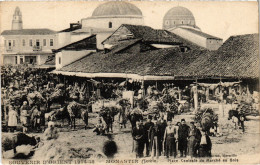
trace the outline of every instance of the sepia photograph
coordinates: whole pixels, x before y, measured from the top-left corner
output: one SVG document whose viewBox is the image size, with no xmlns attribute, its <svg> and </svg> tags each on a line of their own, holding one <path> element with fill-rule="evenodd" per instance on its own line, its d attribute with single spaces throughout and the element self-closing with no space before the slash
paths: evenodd
<svg viewBox="0 0 260 165">
<path fill-rule="evenodd" d="M 0 50 L 1 84 L 1 163 L 5 165 L 42 164 L 54 165 L 81 164 L 198 164 L 260 164 L 260 131 L 259 78 L 260 65 L 259 52 L 259 3 L 255 1 L 134 1 L 130 0 L 110 1 L 4 1 L 0 2 Z"/>
</svg>

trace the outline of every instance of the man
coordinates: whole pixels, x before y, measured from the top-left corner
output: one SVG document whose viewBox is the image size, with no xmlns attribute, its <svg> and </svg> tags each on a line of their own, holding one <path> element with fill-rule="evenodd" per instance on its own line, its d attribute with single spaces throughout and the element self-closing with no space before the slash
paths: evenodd
<svg viewBox="0 0 260 165">
<path fill-rule="evenodd" d="M 27 133 L 30 121 L 30 108 L 27 104 L 27 101 L 24 101 L 23 104 L 20 109 L 21 113 L 21 121 L 23 128 L 23 133 Z"/>
<path fill-rule="evenodd" d="M 55 129 L 55 124 L 52 120 L 53 120 L 52 118 L 51 121 L 48 123 L 48 128 L 45 130 L 44 135 L 45 140 L 57 139 L 58 137 L 58 132 L 56 127 Z"/>
<path fill-rule="evenodd" d="M 147 158 L 149 155 L 149 151 L 151 146 L 149 145 L 151 141 L 151 137 L 147 135 L 150 135 L 151 128 L 155 125 L 153 124 L 155 123 L 151 122 L 152 116 L 149 115 L 147 119 L 147 121 L 144 125 L 144 132 L 145 130 L 144 139 L 144 143 L 146 150 L 146 154 Z"/>
<path fill-rule="evenodd" d="M 164 135 L 166 127 L 167 127 L 167 123 L 165 119 L 164 120 L 164 116 L 161 116 L 158 122 L 158 127 L 159 131 L 158 133 L 158 137 L 157 137 L 159 141 L 159 154 L 160 156 L 165 149 L 162 147 L 167 145 L 163 144 L 164 139 Z"/>
<path fill-rule="evenodd" d="M 102 118 L 99 118 L 98 124 L 97 124 L 95 129 L 92 131 L 95 132 L 98 134 L 96 135 L 104 135 L 105 133 L 105 126 L 102 121 Z"/>
<path fill-rule="evenodd" d="M 141 127 L 141 123 L 140 121 L 136 121 L 136 127 L 133 128 L 132 133 L 133 138 L 134 142 L 134 147 L 136 154 L 136 158 L 140 158 L 143 157 L 144 143 L 144 136 L 145 132 L 142 126 Z"/>
<path fill-rule="evenodd" d="M 201 134 L 199 128 L 198 130 L 194 124 L 194 122 L 189 123 L 191 124 L 191 126 L 189 130 L 188 148 L 188 154 L 190 157 L 194 157 L 197 156 L 197 152 L 199 144 L 199 142 L 201 138 Z"/>
<path fill-rule="evenodd" d="M 180 152 L 180 157 L 184 157 L 182 156 L 186 157 L 187 151 L 187 142 L 189 130 L 189 126 L 186 125 L 185 119 L 181 119 L 181 123 L 178 130 L 178 148 Z"/>
<path fill-rule="evenodd" d="M 169 158 L 169 156 L 174 156 L 174 158 L 176 157 L 177 153 L 176 148 L 176 144 L 178 136 L 178 131 L 177 127 L 174 126 L 171 120 L 167 122 L 168 125 L 165 130 L 164 139 L 165 142 L 166 140 L 166 157 Z"/>
<path fill-rule="evenodd" d="M 160 154 L 160 150 L 159 146 L 161 142 L 162 144 L 160 137 L 159 139 L 160 135 L 160 131 L 158 125 L 157 117 L 155 115 L 153 122 L 152 121 L 153 125 L 154 126 L 150 127 L 149 133 L 150 143 L 150 150 L 153 158 L 155 155 L 157 159 L 159 158 Z"/>
</svg>

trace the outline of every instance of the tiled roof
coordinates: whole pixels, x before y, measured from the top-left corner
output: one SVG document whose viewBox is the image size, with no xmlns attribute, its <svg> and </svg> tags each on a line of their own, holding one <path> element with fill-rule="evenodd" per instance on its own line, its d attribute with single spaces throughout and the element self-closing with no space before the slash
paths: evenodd
<svg viewBox="0 0 260 165">
<path fill-rule="evenodd" d="M 205 38 L 209 39 L 213 39 L 222 40 L 222 39 L 211 35 L 198 30 L 192 29 L 193 28 L 189 28 L 179 27 L 181 28 L 196 34 Z"/>
<path fill-rule="evenodd" d="M 180 43 L 180 41 L 173 36 L 172 33 L 169 32 L 165 30 L 157 30 L 147 26 L 135 25 L 126 24 L 122 24 L 122 26 L 124 26 L 133 34 L 135 38 L 139 38 L 146 42 L 159 43 Z"/>
<path fill-rule="evenodd" d="M 60 71 L 71 72 L 94 73 L 123 73 L 143 75 L 164 76 L 175 76 L 176 79 L 197 78 L 240 78 L 255 78 L 259 77 L 259 38 L 258 34 L 235 36 L 231 37 L 216 51 L 211 51 L 203 49 L 192 49 L 186 52 L 181 52 L 179 48 L 168 48 L 136 53 L 120 53 L 120 49 L 122 49 L 135 44 L 139 40 L 132 40 L 122 46 L 116 47 L 114 49 L 119 51 L 113 51 L 113 49 L 109 53 L 101 52 L 93 53 L 61 68 Z"/>
<path fill-rule="evenodd" d="M 206 78 L 211 77 L 244 78 L 259 78 L 259 34 L 251 34 L 247 35 L 232 36 L 216 51 L 211 51 L 207 56 L 202 56 L 197 59 L 187 67 L 188 69 L 180 72 L 178 76 L 187 77 L 191 77 Z"/>
<path fill-rule="evenodd" d="M 171 76 L 173 76 L 198 57 L 202 53 L 206 53 L 207 51 L 194 50 L 189 52 L 185 53 L 180 52 L 179 48 L 169 48 L 165 49 L 161 49 L 144 52 L 136 54 L 122 53 L 114 54 L 112 51 L 108 53 L 100 52 L 91 54 L 84 57 L 60 69 L 61 71 L 72 72 L 99 73 L 127 73 L 143 75 Z"/>
<path fill-rule="evenodd" d="M 48 29 L 23 29 L 21 30 L 6 30 L 1 33 L 1 35 L 47 35 L 56 34 L 56 32 L 52 30 Z"/>
<path fill-rule="evenodd" d="M 89 36 L 85 38 L 75 42 L 69 44 L 55 50 L 52 51 L 57 52 L 63 50 L 81 50 L 85 49 L 83 50 L 92 49 L 90 50 L 96 49 L 96 35 L 93 35 Z"/>
</svg>

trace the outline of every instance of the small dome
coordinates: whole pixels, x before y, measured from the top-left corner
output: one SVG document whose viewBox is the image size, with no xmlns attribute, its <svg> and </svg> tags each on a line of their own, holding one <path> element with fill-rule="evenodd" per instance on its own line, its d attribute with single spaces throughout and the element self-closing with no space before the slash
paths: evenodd
<svg viewBox="0 0 260 165">
<path fill-rule="evenodd" d="M 186 8 L 178 6 L 179 7 L 174 7 L 169 10 L 165 15 L 163 21 L 163 28 L 166 29 L 167 29 L 179 26 L 196 26 L 195 23 L 195 19 L 191 11 Z"/>
<path fill-rule="evenodd" d="M 141 10 L 134 5 L 130 3 L 121 1 L 112 1 L 114 2 L 109 2 L 102 4 L 96 8 L 92 14 L 92 17 L 107 16 L 124 16 L 128 15 L 133 16 L 141 16 L 142 18 L 142 14 Z"/>
</svg>

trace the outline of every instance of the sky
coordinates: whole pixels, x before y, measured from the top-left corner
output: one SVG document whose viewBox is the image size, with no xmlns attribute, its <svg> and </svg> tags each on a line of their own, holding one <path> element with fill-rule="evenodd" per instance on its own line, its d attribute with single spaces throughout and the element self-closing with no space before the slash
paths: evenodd
<svg viewBox="0 0 260 165">
<path fill-rule="evenodd" d="M 181 6 L 188 8 L 193 14 L 195 18 L 196 24 L 202 31 L 223 39 L 224 41 L 232 35 L 237 35 L 253 33 L 258 33 L 258 2 L 249 2 L 241 1 L 225 2 L 221 1 L 217 2 L 201 1 L 159 1 L 129 1 L 138 7 L 143 13 L 145 25 L 150 26 L 157 29 L 161 29 L 163 18 L 167 11 L 171 9 L 172 7 Z M 11 29 L 12 16 L 17 5 L 22 12 L 23 22 L 23 29 L 38 28 L 47 28 L 58 31 L 69 27 L 69 24 L 91 16 L 95 8 L 99 5 L 105 3 L 104 1 L 64 1 L 32 2 L 0 2 L 0 31 Z"/>
</svg>

